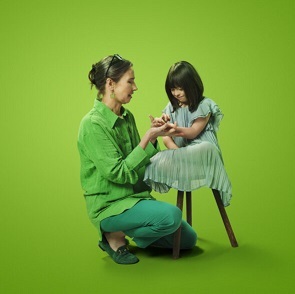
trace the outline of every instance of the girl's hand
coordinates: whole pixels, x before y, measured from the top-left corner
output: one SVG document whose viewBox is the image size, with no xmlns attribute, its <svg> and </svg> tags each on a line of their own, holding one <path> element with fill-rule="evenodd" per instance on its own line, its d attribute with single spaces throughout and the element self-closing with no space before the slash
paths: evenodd
<svg viewBox="0 0 295 294">
<path fill-rule="evenodd" d="M 161 117 L 162 120 L 166 123 L 170 121 L 170 116 L 167 114 L 163 113 Z"/>
<path fill-rule="evenodd" d="M 163 115 L 159 118 L 158 117 L 154 118 L 151 114 L 149 117 L 151 122 L 151 127 L 159 127 L 163 125 L 169 121 L 170 121 L 170 119 L 169 115 L 165 114 L 161 114 Z"/>
<path fill-rule="evenodd" d="M 184 133 L 183 134 L 182 128 L 181 128 L 177 126 L 177 122 L 173 123 L 175 124 L 168 124 L 171 129 L 169 131 L 167 135 L 167 136 L 172 137 L 183 137 Z"/>
</svg>

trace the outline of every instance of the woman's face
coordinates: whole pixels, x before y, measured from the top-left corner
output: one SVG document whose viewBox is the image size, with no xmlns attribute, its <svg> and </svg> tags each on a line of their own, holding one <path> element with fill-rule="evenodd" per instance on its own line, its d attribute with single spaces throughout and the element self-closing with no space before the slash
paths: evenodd
<svg viewBox="0 0 295 294">
<path fill-rule="evenodd" d="M 172 95 L 178 100 L 180 104 L 187 104 L 188 101 L 185 94 L 184 90 L 180 87 L 174 87 L 176 88 L 172 88 L 171 91 Z"/>
<path fill-rule="evenodd" d="M 130 68 L 121 78 L 115 85 L 114 88 L 115 98 L 119 103 L 124 104 L 129 103 L 132 97 L 133 92 L 137 90 L 137 87 L 135 83 L 135 79 L 134 72 L 133 68 Z"/>
</svg>

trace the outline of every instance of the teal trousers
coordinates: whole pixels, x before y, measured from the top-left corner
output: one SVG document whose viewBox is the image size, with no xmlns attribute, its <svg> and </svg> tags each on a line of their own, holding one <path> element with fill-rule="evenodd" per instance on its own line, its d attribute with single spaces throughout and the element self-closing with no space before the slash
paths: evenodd
<svg viewBox="0 0 295 294">
<path fill-rule="evenodd" d="M 113 232 L 122 231 L 134 241 L 138 247 L 145 248 L 151 245 L 167 248 L 173 248 L 173 233 L 182 225 L 180 249 L 191 249 L 196 245 L 197 235 L 193 229 L 186 221 L 182 220 L 182 213 L 179 208 L 171 204 L 165 202 L 154 200 L 141 200 L 136 205 L 120 214 L 106 218 L 101 223 L 101 228 L 103 232 Z"/>
</svg>

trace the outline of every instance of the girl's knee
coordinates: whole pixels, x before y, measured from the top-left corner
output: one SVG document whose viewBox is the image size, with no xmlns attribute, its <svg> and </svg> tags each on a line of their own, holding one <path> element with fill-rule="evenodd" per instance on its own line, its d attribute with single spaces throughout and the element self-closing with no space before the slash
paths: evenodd
<svg viewBox="0 0 295 294">
<path fill-rule="evenodd" d="M 205 141 L 200 144 L 200 149 L 203 151 L 210 152 L 214 152 L 216 151 L 216 147 L 210 142 Z"/>
</svg>

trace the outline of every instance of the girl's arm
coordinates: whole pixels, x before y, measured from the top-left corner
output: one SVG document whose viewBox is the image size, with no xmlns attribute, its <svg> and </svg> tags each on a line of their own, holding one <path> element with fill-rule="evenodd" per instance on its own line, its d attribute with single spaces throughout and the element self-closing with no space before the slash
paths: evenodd
<svg viewBox="0 0 295 294">
<path fill-rule="evenodd" d="M 185 127 L 176 127 L 176 132 L 174 136 L 183 137 L 187 139 L 193 139 L 197 137 L 204 129 L 208 122 L 210 118 L 210 113 L 208 116 L 203 118 L 201 117 L 196 119 L 192 125 L 192 126 L 187 128 Z M 163 142 L 167 149 L 177 149 L 179 148 L 175 143 L 171 137 L 167 136 L 166 136 L 164 137 L 163 138 Z"/>
<path fill-rule="evenodd" d="M 166 137 L 162 137 L 163 142 L 167 149 L 177 149 L 179 148 L 174 142 L 172 138 L 168 136 L 164 136 Z"/>
<path fill-rule="evenodd" d="M 183 137 L 187 139 L 193 139 L 197 137 L 204 129 L 208 122 L 211 114 L 210 114 L 206 117 L 200 117 L 195 120 L 191 127 L 185 128 L 187 127 L 177 127 L 176 130 L 176 134 L 175 136 Z"/>
</svg>

